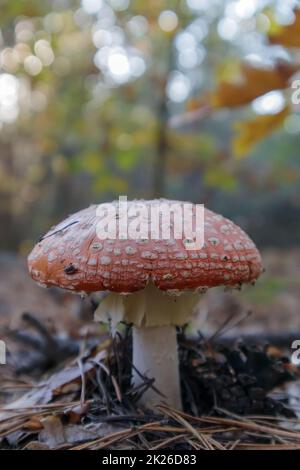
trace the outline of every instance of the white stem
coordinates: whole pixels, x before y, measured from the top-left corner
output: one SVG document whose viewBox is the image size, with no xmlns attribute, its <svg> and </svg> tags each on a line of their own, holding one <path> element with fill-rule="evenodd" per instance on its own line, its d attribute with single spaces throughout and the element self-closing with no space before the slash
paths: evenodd
<svg viewBox="0 0 300 470">
<path fill-rule="evenodd" d="M 138 371 L 149 378 L 155 378 L 154 386 L 165 396 L 163 397 L 158 394 L 151 388 L 146 391 L 142 397 L 141 402 L 147 406 L 156 404 L 160 402 L 165 402 L 170 406 L 178 409 L 182 409 L 180 389 L 179 366 L 177 344 L 176 330 L 174 326 L 169 326 L 146 327 L 133 327 L 133 364 Z M 133 381 L 134 385 L 140 385 L 144 380 L 133 369 Z"/>
</svg>

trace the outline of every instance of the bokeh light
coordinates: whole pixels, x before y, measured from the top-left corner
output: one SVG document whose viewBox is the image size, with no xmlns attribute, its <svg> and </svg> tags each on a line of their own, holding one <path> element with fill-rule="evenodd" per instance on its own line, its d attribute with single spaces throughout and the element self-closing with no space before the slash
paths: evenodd
<svg viewBox="0 0 300 470">
<path fill-rule="evenodd" d="M 99 29 L 95 31 L 92 36 L 93 42 L 96 47 L 99 48 L 103 46 L 109 46 L 113 44 L 113 37 L 111 32 L 107 30 L 103 29 Z"/>
<path fill-rule="evenodd" d="M 183 68 L 190 69 L 192 69 L 201 63 L 204 59 L 206 55 L 205 47 L 201 46 L 196 47 L 198 48 L 188 48 L 178 54 L 178 61 L 179 65 Z"/>
<path fill-rule="evenodd" d="M 42 63 L 40 59 L 34 55 L 28 55 L 24 61 L 24 68 L 26 72 L 30 75 L 35 76 L 39 74 L 42 70 Z"/>
<path fill-rule="evenodd" d="M 138 77 L 142 76 L 145 72 L 146 70 L 146 66 L 145 62 L 143 58 L 139 56 L 133 56 L 129 58 L 130 63 L 131 73 L 134 77 Z"/>
<path fill-rule="evenodd" d="M 282 91 L 272 91 L 256 99 L 252 103 L 252 107 L 254 111 L 258 114 L 275 114 L 279 112 L 284 108 L 285 104 L 285 100 Z"/>
<path fill-rule="evenodd" d="M 50 44 L 47 40 L 41 39 L 34 44 L 34 51 L 36 55 L 40 60 L 44 66 L 48 66 L 52 64 L 54 60 L 54 54 Z"/>
<path fill-rule="evenodd" d="M 63 27 L 64 23 L 63 18 L 61 14 L 57 12 L 51 12 L 44 17 L 43 22 L 44 27 L 46 32 L 53 33 L 57 33 L 61 31 Z"/>
<path fill-rule="evenodd" d="M 174 12 L 170 10 L 166 10 L 161 12 L 158 19 L 158 23 L 161 29 L 166 32 L 171 32 L 177 28 L 178 24 L 178 18 L 175 12 Z"/>
<path fill-rule="evenodd" d="M 15 49 L 11 48 L 5 48 L 1 51 L 0 56 L 0 67 L 4 70 L 8 72 L 16 72 L 18 68 L 20 60 L 19 55 Z"/>
<path fill-rule="evenodd" d="M 148 21 L 145 17 L 141 15 L 136 15 L 138 16 L 134 16 L 128 21 L 127 25 L 127 28 L 131 34 L 137 37 L 140 37 L 146 34 L 148 30 L 149 26 Z"/>
<path fill-rule="evenodd" d="M 183 50 L 187 48 L 196 48 L 197 44 L 197 42 L 194 36 L 194 35 L 189 32 L 184 31 L 179 33 L 178 33 L 175 38 L 175 45 L 176 47 L 179 51 Z"/>
<path fill-rule="evenodd" d="M 129 0 L 109 0 L 110 5 L 114 8 L 114 10 L 118 11 L 122 11 L 127 9 L 129 5 Z"/>
<path fill-rule="evenodd" d="M 17 78 L 10 74 L 4 73 L 0 75 L 0 122 L 6 123 L 10 123 L 14 121 L 18 117 L 19 111 L 19 105 L 18 101 L 19 97 L 19 82 Z"/>
<path fill-rule="evenodd" d="M 213 3 L 213 0 L 209 1 L 210 0 L 186 0 L 187 4 L 187 5 L 191 10 L 198 11 L 202 11 L 206 9 L 209 5 L 209 3 Z"/>
<path fill-rule="evenodd" d="M 81 5 L 82 3 L 82 8 L 89 14 L 95 14 L 99 12 L 103 4 L 103 1 L 101 0 L 82 0 Z"/>
<path fill-rule="evenodd" d="M 225 40 L 229 40 L 230 41 L 236 38 L 238 33 L 238 27 L 237 22 L 233 19 L 229 17 L 225 17 L 220 20 L 218 24 L 218 32 L 221 38 Z"/>
<path fill-rule="evenodd" d="M 227 5 L 225 10 L 226 14 L 226 15 L 239 19 L 244 19 L 251 18 L 254 14 L 256 10 L 258 5 L 258 1 L 256 0 L 240 0 L 232 2 L 231 2 Z"/>
<path fill-rule="evenodd" d="M 29 19 L 25 19 L 18 22 L 17 23 L 15 27 L 15 33 L 16 41 L 21 42 L 25 42 L 30 41 L 33 37 L 34 27 L 33 22 Z"/>
<path fill-rule="evenodd" d="M 115 81 L 121 83 L 125 82 L 129 79 L 130 75 L 130 63 L 127 55 L 125 50 L 121 48 L 117 48 L 111 50 L 108 55 L 107 60 L 107 65 L 108 69 Z"/>
<path fill-rule="evenodd" d="M 191 88 L 191 84 L 189 78 L 182 73 L 178 72 L 179 71 L 174 71 L 170 76 L 168 82 L 166 91 L 168 96 L 171 101 L 179 103 L 184 101 L 188 98 Z"/>
</svg>

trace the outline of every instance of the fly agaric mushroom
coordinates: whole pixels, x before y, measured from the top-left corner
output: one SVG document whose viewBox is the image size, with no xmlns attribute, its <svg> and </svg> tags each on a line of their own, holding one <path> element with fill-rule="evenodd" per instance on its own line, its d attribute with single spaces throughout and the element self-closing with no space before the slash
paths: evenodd
<svg viewBox="0 0 300 470">
<path fill-rule="evenodd" d="M 133 325 L 133 384 L 138 385 L 144 380 L 137 371 L 155 379 L 155 386 L 162 394 L 169 405 L 181 409 L 181 400 L 176 331 L 176 327 L 187 323 L 199 299 L 199 295 L 211 287 L 220 286 L 239 286 L 243 283 L 251 283 L 257 279 L 262 271 L 261 258 L 255 245 L 242 229 L 229 220 L 205 208 L 204 213 L 205 230 L 204 235 L 204 246 L 200 249 L 188 250 L 183 240 L 174 238 L 153 240 L 149 238 L 139 239 L 98 239 L 96 231 L 96 225 L 98 221 L 96 210 L 99 205 L 79 211 L 49 231 L 37 244 L 28 257 L 29 270 L 33 279 L 44 286 L 57 286 L 66 290 L 81 293 L 88 293 L 107 290 L 108 294 L 95 312 L 95 319 L 104 322 L 110 322 L 114 328 L 120 321 Z M 154 389 L 150 388 L 144 394 L 142 400 L 146 406 L 156 403 L 162 399 Z M 163 200 L 142 201 L 149 208 Z M 128 208 L 137 202 L 128 202 Z"/>
</svg>

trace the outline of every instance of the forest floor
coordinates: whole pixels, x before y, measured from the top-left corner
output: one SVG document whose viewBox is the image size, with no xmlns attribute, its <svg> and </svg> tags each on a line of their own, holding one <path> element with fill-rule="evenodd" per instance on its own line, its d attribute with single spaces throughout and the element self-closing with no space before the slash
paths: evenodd
<svg viewBox="0 0 300 470">
<path fill-rule="evenodd" d="M 131 388 L 130 380 L 130 329 L 124 338 L 111 343 L 105 330 L 93 321 L 93 314 L 90 300 L 67 294 L 55 289 L 42 289 L 29 279 L 24 260 L 9 253 L 0 252 L 0 338 L 7 342 L 8 364 L 0 367 L 0 448 L 145 448 L 208 449 L 300 448 L 299 369 L 290 361 L 292 340 L 300 338 L 300 279 L 299 274 L 300 250 L 278 251 L 269 249 L 263 255 L 266 272 L 254 287 L 244 287 L 241 292 L 213 289 L 204 295 L 191 327 L 179 336 L 184 413 L 162 406 L 150 411 L 141 409 L 137 404 L 138 396 L 144 391 Z M 144 389 L 153 384 L 145 377 Z M 200 330 L 201 336 L 195 337 Z"/>
</svg>

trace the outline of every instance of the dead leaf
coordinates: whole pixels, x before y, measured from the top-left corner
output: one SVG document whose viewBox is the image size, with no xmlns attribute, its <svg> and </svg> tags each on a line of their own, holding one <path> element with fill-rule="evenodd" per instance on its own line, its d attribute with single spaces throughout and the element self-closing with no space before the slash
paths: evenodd
<svg viewBox="0 0 300 470">
<path fill-rule="evenodd" d="M 41 421 L 42 420 L 37 417 L 31 417 L 33 418 L 29 419 L 24 426 L 24 429 L 31 431 L 38 431 L 42 429 L 43 427 L 43 425 Z"/>
<path fill-rule="evenodd" d="M 271 44 L 279 44 L 286 47 L 300 47 L 300 10 L 295 10 L 294 12 L 295 18 L 293 23 L 288 25 L 283 26 L 279 25 L 276 25 L 276 31 L 269 33 L 268 39 Z"/>
<path fill-rule="evenodd" d="M 84 405 L 80 404 L 80 405 L 75 406 L 68 411 L 68 419 L 70 424 L 76 424 L 81 421 L 82 416 L 86 415 L 89 409 L 90 405 L 89 403 L 84 403 Z"/>
<path fill-rule="evenodd" d="M 45 444 L 41 443 L 37 441 L 31 441 L 22 449 L 25 450 L 49 450 L 49 447 Z"/>
<path fill-rule="evenodd" d="M 221 81 L 217 90 L 213 92 L 210 99 L 213 106 L 218 108 L 225 107 L 233 108 L 250 103 L 256 98 L 263 95 L 268 92 L 274 90 L 284 89 L 288 87 L 290 78 L 299 70 L 300 65 L 293 65 L 285 63 L 279 63 L 272 68 L 257 68 L 245 63 L 241 65 L 240 73 L 234 82 L 225 81 Z"/>
<path fill-rule="evenodd" d="M 258 116 L 253 119 L 239 123 L 236 123 L 235 127 L 237 134 L 233 141 L 233 153 L 238 157 L 244 156 L 256 143 L 265 137 L 277 128 L 282 125 L 285 119 L 288 115 L 290 111 L 289 107 L 287 105 L 280 113 L 269 115 Z"/>
<path fill-rule="evenodd" d="M 65 442 L 69 444 L 75 444 L 96 439 L 104 437 L 111 434 L 115 432 L 123 431 L 126 428 L 119 426 L 106 423 L 94 423 L 86 425 L 68 425 L 64 427 Z M 43 430 L 40 437 L 42 441 L 44 434 Z"/>
<path fill-rule="evenodd" d="M 41 434 L 43 435 L 43 441 L 48 447 L 52 449 L 66 442 L 64 431 L 64 428 L 61 421 L 59 417 L 51 415 L 41 420 L 44 429 Z"/>
<path fill-rule="evenodd" d="M 170 128 L 175 128 L 184 126 L 188 126 L 197 122 L 201 122 L 210 115 L 211 111 L 211 106 L 210 106 L 202 101 L 197 102 L 198 109 L 197 106 L 193 109 L 182 114 L 173 116 L 169 119 L 168 124 Z M 196 101 L 194 101 L 192 107 L 196 105 Z"/>
<path fill-rule="evenodd" d="M 47 379 L 38 384 L 38 388 L 31 390 L 18 399 L 8 405 L 3 407 L 3 412 L 0 413 L 0 423 L 10 418 L 22 417 L 20 412 L 29 409 L 33 408 L 37 405 L 43 405 L 48 403 L 52 400 L 53 396 L 57 395 L 61 392 L 68 390 L 68 385 L 80 380 L 81 376 L 81 372 L 77 364 L 76 366 L 71 366 L 53 374 Z M 107 343 L 105 342 L 101 345 L 101 349 L 96 356 L 87 361 L 83 365 L 83 370 L 84 374 L 93 370 L 96 366 L 96 362 L 102 361 L 106 357 L 107 351 L 106 352 Z"/>
</svg>

